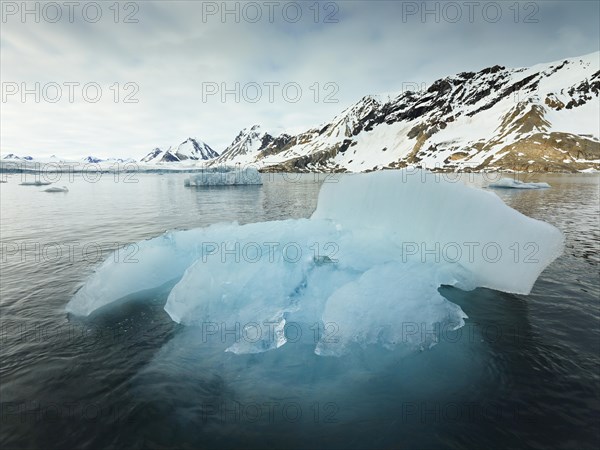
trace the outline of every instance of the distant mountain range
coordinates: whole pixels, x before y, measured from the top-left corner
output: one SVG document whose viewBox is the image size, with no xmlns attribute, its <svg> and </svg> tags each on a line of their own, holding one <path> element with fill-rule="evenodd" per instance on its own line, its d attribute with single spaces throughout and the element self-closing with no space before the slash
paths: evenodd
<svg viewBox="0 0 600 450">
<path fill-rule="evenodd" d="M 310 171 L 361 172 L 414 165 L 435 170 L 513 170 L 539 172 L 553 171 L 568 172 L 600 170 L 600 51 L 587 55 L 525 68 L 509 69 L 497 65 L 477 72 L 464 72 L 435 81 L 428 89 L 415 92 L 409 91 L 387 96 L 367 96 L 326 123 L 296 135 L 282 134 L 274 136 L 257 125 L 242 130 L 220 155 L 200 139 L 189 138 L 177 146 L 164 150 L 157 148 L 140 160 L 143 164 L 167 166 L 174 164 L 254 164 L 266 171 Z"/>
<path fill-rule="evenodd" d="M 115 163 L 136 163 L 137 161 L 132 158 L 99 158 L 92 156 L 88 156 L 79 159 L 65 158 L 61 158 L 54 155 L 50 156 L 50 157 L 34 158 L 30 156 L 20 156 L 10 153 L 2 158 L 2 160 L 13 161 L 19 161 L 47 163 L 73 163 L 73 162 L 85 164 Z"/>
<path fill-rule="evenodd" d="M 23 156 L 21 157 L 16 155 L 12 153 L 11 153 L 7 155 L 2 159 L 13 160 L 21 160 L 32 161 L 34 158 L 30 156 Z"/>
</svg>

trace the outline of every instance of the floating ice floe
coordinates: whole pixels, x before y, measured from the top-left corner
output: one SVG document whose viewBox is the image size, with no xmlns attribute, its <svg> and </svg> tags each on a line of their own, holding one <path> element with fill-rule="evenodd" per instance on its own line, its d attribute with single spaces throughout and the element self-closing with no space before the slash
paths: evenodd
<svg viewBox="0 0 600 450">
<path fill-rule="evenodd" d="M 49 185 L 52 183 L 50 182 L 44 182 L 37 180 L 39 181 L 28 182 L 24 182 L 20 183 L 20 185 L 25 186 L 44 186 Z"/>
<path fill-rule="evenodd" d="M 184 231 L 172 231 L 137 244 L 136 263 L 132 264 L 112 255 L 98 267 L 67 305 L 68 313 L 85 316 L 119 300 L 167 286 L 171 290 L 164 308 L 173 320 L 184 325 L 223 324 L 230 329 L 237 323 L 256 338 L 239 340 L 223 349 L 235 353 L 255 353 L 276 349 L 287 344 L 286 327 L 294 323 L 335 324 L 335 338 L 324 332 L 315 343 L 315 354 L 339 356 L 358 346 L 379 345 L 390 349 L 398 345 L 417 346 L 422 344 L 420 336 L 406 335 L 406 324 L 416 324 L 427 329 L 440 325 L 453 329 L 463 326 L 466 316 L 459 306 L 449 301 L 438 292 L 439 286 L 448 285 L 467 290 L 483 287 L 511 293 L 528 294 L 540 273 L 563 252 L 563 234 L 553 226 L 525 216 L 509 207 L 494 193 L 441 180 L 428 173 L 396 171 L 343 176 L 337 183 L 326 183 L 322 186 L 316 210 L 310 219 L 295 219 L 238 225 L 231 223 Z M 267 324 L 271 333 L 256 333 L 255 326 Z"/>
<path fill-rule="evenodd" d="M 260 174 L 256 168 L 240 168 L 228 166 L 209 168 L 204 170 L 199 174 L 192 175 L 184 180 L 184 185 L 190 187 L 232 185 L 262 185 L 262 179 Z"/>
<path fill-rule="evenodd" d="M 43 192 L 54 193 L 67 192 L 69 191 L 67 187 L 65 186 L 61 187 L 53 187 L 45 189 Z"/>
<path fill-rule="evenodd" d="M 498 181 L 490 184 L 488 187 L 492 188 L 515 189 L 545 189 L 551 187 L 548 183 L 542 182 L 524 182 L 517 180 L 509 178 L 503 178 Z"/>
</svg>

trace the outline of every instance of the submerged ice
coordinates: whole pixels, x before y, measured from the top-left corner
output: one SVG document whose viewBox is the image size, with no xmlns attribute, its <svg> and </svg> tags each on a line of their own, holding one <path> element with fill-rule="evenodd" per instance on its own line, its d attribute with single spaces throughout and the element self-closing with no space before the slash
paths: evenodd
<svg viewBox="0 0 600 450">
<path fill-rule="evenodd" d="M 173 231 L 137 244 L 136 263 L 131 264 L 109 257 L 86 282 L 67 305 L 68 312 L 86 316 L 100 308 L 138 293 L 174 283 L 164 308 L 173 320 L 184 325 L 204 327 L 209 324 L 236 330 L 243 338 L 228 342 L 224 349 L 236 353 L 256 353 L 278 348 L 293 340 L 286 331 L 292 324 L 319 324 L 323 331 L 314 344 L 315 354 L 339 356 L 356 346 L 379 345 L 390 348 L 400 344 L 417 347 L 424 343 L 406 332 L 407 323 L 431 328 L 438 325 L 456 328 L 464 324 L 465 312 L 437 292 L 442 284 L 467 290 L 484 287 L 512 293 L 528 294 L 541 271 L 562 253 L 563 236 L 554 226 L 527 217 L 508 207 L 493 193 L 442 180 L 426 172 L 385 171 L 345 176 L 336 182 L 322 185 L 316 210 L 310 219 L 285 220 L 243 225 L 232 223 L 185 231 Z"/>
</svg>

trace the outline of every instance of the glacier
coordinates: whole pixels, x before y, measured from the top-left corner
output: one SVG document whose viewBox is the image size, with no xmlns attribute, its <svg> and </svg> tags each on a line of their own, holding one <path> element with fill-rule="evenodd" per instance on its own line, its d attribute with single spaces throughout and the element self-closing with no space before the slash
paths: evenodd
<svg viewBox="0 0 600 450">
<path fill-rule="evenodd" d="M 158 237 L 137 243 L 136 262 L 130 263 L 109 256 L 75 294 L 66 307 L 68 313 L 84 316 L 140 293 L 167 286 L 170 290 L 164 309 L 174 321 L 189 327 L 233 330 L 234 337 L 222 340 L 223 350 L 238 354 L 257 353 L 276 349 L 294 341 L 290 330 L 319 323 L 320 334 L 313 344 L 315 354 L 323 356 L 340 356 L 371 345 L 392 349 L 400 345 L 416 349 L 436 342 L 424 343 L 418 334 L 406 331 L 415 324 L 430 329 L 438 325 L 457 330 L 467 317 L 460 307 L 444 298 L 437 289 L 444 285 L 470 290 L 481 287 L 517 294 L 528 294 L 543 269 L 563 252 L 564 236 L 555 226 L 525 216 L 509 207 L 495 193 L 442 179 L 439 175 L 417 170 L 399 170 L 347 175 L 332 183 L 324 183 L 319 194 L 317 208 L 310 218 L 246 224 L 224 223 L 198 229 L 168 232 Z"/>
</svg>

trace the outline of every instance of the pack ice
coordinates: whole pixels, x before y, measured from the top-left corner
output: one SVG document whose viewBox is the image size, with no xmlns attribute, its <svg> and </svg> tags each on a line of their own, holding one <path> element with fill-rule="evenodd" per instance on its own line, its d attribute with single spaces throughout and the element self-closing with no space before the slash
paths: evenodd
<svg viewBox="0 0 600 450">
<path fill-rule="evenodd" d="M 321 323 L 335 327 L 335 337 L 325 332 L 315 344 L 316 354 L 339 356 L 358 346 L 379 345 L 389 348 L 399 345 L 423 345 L 404 333 L 405 325 L 461 327 L 466 316 L 460 307 L 441 296 L 437 289 L 444 284 L 467 290 L 483 287 L 511 293 L 528 294 L 539 275 L 563 251 L 563 234 L 552 225 L 527 217 L 505 205 L 496 194 L 449 181 L 427 172 L 402 170 L 346 175 L 336 182 L 322 184 L 317 209 L 310 218 L 238 225 L 234 222 L 185 231 L 172 231 L 158 237 L 138 243 L 137 263 L 128 263 L 109 257 L 76 293 L 67 306 L 68 313 L 86 316 L 100 308 L 140 292 L 173 284 L 164 308 L 173 320 L 184 325 L 225 324 L 231 328 L 236 324 L 253 339 L 238 339 L 225 349 L 235 353 L 256 353 L 278 348 L 291 341 L 285 330 L 293 324 Z M 257 326 L 270 333 L 256 333 Z"/>
</svg>

